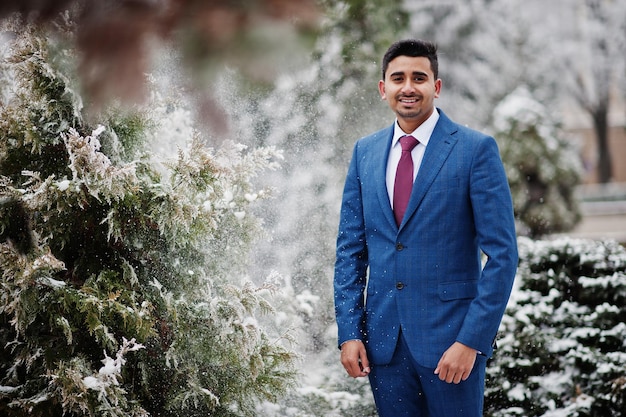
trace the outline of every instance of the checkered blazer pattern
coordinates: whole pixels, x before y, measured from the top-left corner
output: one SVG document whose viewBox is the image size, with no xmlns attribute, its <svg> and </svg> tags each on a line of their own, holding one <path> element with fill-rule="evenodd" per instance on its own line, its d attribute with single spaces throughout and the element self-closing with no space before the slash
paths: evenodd
<svg viewBox="0 0 626 417">
<path fill-rule="evenodd" d="M 369 360 L 375 365 L 389 363 L 401 328 L 414 357 L 421 365 L 434 368 L 445 350 L 457 340 L 489 356 L 512 287 L 518 260 L 511 194 L 494 138 L 454 123 L 439 109 L 440 117 L 426 149 L 402 224 L 398 227 L 395 222 L 385 183 L 386 167 L 393 131 L 391 126 L 359 140 L 355 145 L 345 184 L 340 218 L 335 269 L 335 310 L 340 344 L 352 338 L 365 341 Z M 481 261 L 481 250 L 487 257 L 483 268 Z"/>
</svg>

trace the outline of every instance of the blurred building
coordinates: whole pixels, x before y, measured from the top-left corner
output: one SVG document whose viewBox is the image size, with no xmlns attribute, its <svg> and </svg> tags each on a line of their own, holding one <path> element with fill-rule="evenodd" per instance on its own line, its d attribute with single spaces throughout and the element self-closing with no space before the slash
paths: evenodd
<svg viewBox="0 0 626 417">
<path fill-rule="evenodd" d="M 582 183 L 588 185 L 598 184 L 597 165 L 597 144 L 590 115 L 582 110 L 579 106 L 566 105 L 564 111 L 564 128 L 578 143 L 584 168 Z M 617 93 L 612 99 L 609 117 L 609 146 L 611 158 L 614 183 L 626 183 L 626 100 Z"/>
<path fill-rule="evenodd" d="M 594 131 L 591 126 L 580 126 L 567 128 L 568 132 L 570 132 L 579 139 L 581 148 L 581 156 L 584 167 L 584 174 L 582 180 L 584 184 L 598 184 L 597 165 L 597 145 Z M 626 183 L 626 123 L 622 122 L 618 122 L 610 123 L 609 132 L 609 144 L 613 173 L 613 182 L 620 183 Z"/>
<path fill-rule="evenodd" d="M 626 102 L 622 97 L 613 99 L 611 111 L 609 115 L 609 148 L 611 157 L 613 180 L 606 184 L 599 184 L 597 170 L 597 143 L 590 116 L 579 109 L 567 109 L 564 121 L 565 129 L 573 139 L 577 140 L 584 169 L 581 185 L 577 191 L 583 217 L 580 223 L 569 235 L 577 237 L 595 239 L 614 239 L 626 245 Z"/>
</svg>

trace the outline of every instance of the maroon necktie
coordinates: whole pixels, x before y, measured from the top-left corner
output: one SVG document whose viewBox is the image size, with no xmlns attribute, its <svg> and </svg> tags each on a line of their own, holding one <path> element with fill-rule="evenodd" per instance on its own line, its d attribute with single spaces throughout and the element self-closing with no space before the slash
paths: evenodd
<svg viewBox="0 0 626 417">
<path fill-rule="evenodd" d="M 407 135 L 399 139 L 402 149 L 402 153 L 397 168 L 394 186 L 393 205 L 393 211 L 398 227 L 401 223 L 409 201 L 413 185 L 413 162 L 411 154 L 412 149 L 419 143 L 413 136 Z"/>
</svg>

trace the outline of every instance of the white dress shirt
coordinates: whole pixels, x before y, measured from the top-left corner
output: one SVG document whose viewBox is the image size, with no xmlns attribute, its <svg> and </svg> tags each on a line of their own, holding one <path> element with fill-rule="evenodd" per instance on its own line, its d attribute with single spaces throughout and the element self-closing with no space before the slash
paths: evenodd
<svg viewBox="0 0 626 417">
<path fill-rule="evenodd" d="M 399 125 L 396 118 L 394 126 L 394 132 L 388 159 L 387 163 L 386 178 L 386 182 L 390 203 L 393 209 L 393 197 L 395 178 L 397 166 L 401 156 L 402 150 L 399 140 L 402 136 L 410 135 L 416 138 L 420 143 L 412 149 L 411 155 L 413 160 L 413 179 L 415 180 L 427 146 L 436 124 L 439 118 L 439 114 L 436 107 L 430 117 L 425 121 L 414 131 L 409 133 L 402 130 Z"/>
</svg>

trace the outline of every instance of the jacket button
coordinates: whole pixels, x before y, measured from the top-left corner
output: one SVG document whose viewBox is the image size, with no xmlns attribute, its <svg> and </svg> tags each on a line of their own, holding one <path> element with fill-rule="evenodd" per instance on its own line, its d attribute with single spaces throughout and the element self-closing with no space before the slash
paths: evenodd
<svg viewBox="0 0 626 417">
<path fill-rule="evenodd" d="M 398 290 L 402 290 L 404 288 L 404 284 L 402 282 L 398 282 L 396 283 L 396 287 Z"/>
<path fill-rule="evenodd" d="M 400 251 L 404 249 L 404 247 L 402 243 L 397 243 L 396 246 L 396 250 Z"/>
</svg>

